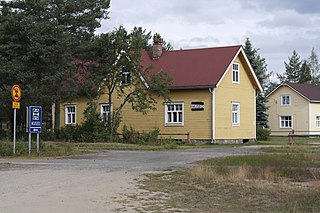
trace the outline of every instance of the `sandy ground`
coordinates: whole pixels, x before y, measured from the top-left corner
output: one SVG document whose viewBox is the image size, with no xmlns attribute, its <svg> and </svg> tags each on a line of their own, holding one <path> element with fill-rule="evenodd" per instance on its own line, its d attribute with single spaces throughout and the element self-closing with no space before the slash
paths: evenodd
<svg viewBox="0 0 320 213">
<path fill-rule="evenodd" d="M 257 152 L 254 148 L 219 148 L 215 149 L 207 149 L 153 152 L 133 151 L 107 151 L 98 155 L 73 157 L 69 159 L 58 159 L 54 160 L 38 159 L 21 160 L 17 159 L 0 159 L 0 213 L 83 213 L 92 212 L 97 213 L 104 212 L 142 212 L 136 209 L 141 209 L 145 204 L 142 199 L 135 199 L 152 197 L 148 192 L 138 188 L 137 183 L 137 179 L 144 178 L 143 173 L 154 172 L 184 166 L 190 166 L 192 162 L 199 160 L 215 157 L 237 154 L 243 154 Z"/>
<path fill-rule="evenodd" d="M 140 205 L 136 202 L 132 202 L 126 201 L 126 195 L 139 193 L 139 189 L 135 185 L 135 180 L 138 176 L 138 174 L 121 172 L 104 172 L 88 170 L 79 171 L 73 170 L 57 170 L 48 172 L 47 170 L 34 170 L 30 171 L 26 170 L 14 170 L 12 171 L 0 171 L 1 180 L 0 191 L 0 212 L 20 213 L 22 212 L 26 213 L 61 212 L 75 213 L 86 212 L 112 212 L 119 211 L 134 212 L 134 207 Z"/>
</svg>

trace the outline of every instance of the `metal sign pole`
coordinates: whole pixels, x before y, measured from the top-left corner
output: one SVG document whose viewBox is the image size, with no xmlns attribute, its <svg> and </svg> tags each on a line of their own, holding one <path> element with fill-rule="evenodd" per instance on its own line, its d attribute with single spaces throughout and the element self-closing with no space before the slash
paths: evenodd
<svg viewBox="0 0 320 213">
<path fill-rule="evenodd" d="M 31 154 L 31 132 L 29 132 L 29 157 Z"/>
<path fill-rule="evenodd" d="M 39 133 L 37 133 L 37 153 L 39 153 Z"/>
<path fill-rule="evenodd" d="M 16 144 L 16 109 L 14 109 L 14 123 L 13 138 L 13 153 L 15 156 Z"/>
</svg>

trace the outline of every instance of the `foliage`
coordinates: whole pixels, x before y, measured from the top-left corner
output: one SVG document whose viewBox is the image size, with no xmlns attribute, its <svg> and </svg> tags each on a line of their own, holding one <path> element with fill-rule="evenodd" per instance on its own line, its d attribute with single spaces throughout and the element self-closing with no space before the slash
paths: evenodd
<svg viewBox="0 0 320 213">
<path fill-rule="evenodd" d="M 55 138 L 55 133 L 52 131 L 43 131 L 40 135 L 40 140 L 49 141 L 53 141 Z"/>
<path fill-rule="evenodd" d="M 169 51 L 174 49 L 170 42 L 168 43 L 166 43 L 166 42 L 159 33 L 154 33 L 153 38 L 153 42 L 154 44 L 161 43 L 162 45 L 162 49 L 165 51 Z M 150 45 L 146 48 L 149 50 L 153 49 L 152 48 L 152 46 Z"/>
<path fill-rule="evenodd" d="M 295 83 L 318 83 L 319 81 L 320 73 L 320 66 L 318 56 L 313 47 L 311 54 L 308 59 L 300 59 L 300 57 L 294 49 L 292 56 L 288 58 L 289 62 L 285 62 L 285 73 L 282 75 L 278 74 L 278 79 L 282 82 L 287 81 Z"/>
<path fill-rule="evenodd" d="M 314 48 L 313 47 L 310 55 L 307 61 L 311 71 L 312 82 L 314 83 L 318 83 L 320 80 L 320 67 L 319 58 Z"/>
<path fill-rule="evenodd" d="M 3 157 L 13 156 L 13 142 L 11 141 L 0 141 L 0 156 Z M 15 155 L 18 156 L 24 155 L 28 154 L 28 143 L 19 141 L 20 142 L 16 142 L 16 146 Z"/>
<path fill-rule="evenodd" d="M 60 1 L 30 1 L 19 0 L 15 1 L 1 1 L 0 7 L 0 90 L 2 98 L 11 93 L 10 92 L 12 85 L 19 84 L 23 92 L 23 97 L 21 103 L 22 107 L 32 104 L 37 104 L 50 107 L 52 103 L 56 103 L 56 127 L 59 127 L 59 101 L 68 99 L 76 94 L 77 84 L 75 77 L 75 71 L 76 67 L 73 62 L 77 55 L 82 44 L 93 36 L 96 28 L 100 26 L 100 20 L 107 18 L 110 0 L 98 0 L 90 1 L 82 0 Z M 6 98 L 1 104 L 5 109 L 9 110 L 10 103 L 10 99 Z"/>
<path fill-rule="evenodd" d="M 97 96 L 102 94 L 106 94 L 108 103 L 114 103 L 113 97 L 115 93 L 117 97 L 121 101 L 119 105 L 113 105 L 113 111 L 108 119 L 108 130 L 111 134 L 111 139 L 117 130 L 117 123 L 120 119 L 122 108 L 129 103 L 134 111 L 146 113 L 150 110 L 155 110 L 156 101 L 146 87 L 146 83 L 156 92 L 166 98 L 168 92 L 167 88 L 170 84 L 170 80 L 165 73 L 155 74 L 150 73 L 141 66 L 141 51 L 146 48 L 146 45 L 151 37 L 151 33 L 146 31 L 141 28 L 134 28 L 130 33 L 126 31 L 124 27 L 121 26 L 110 33 L 101 34 L 94 37 L 87 48 L 88 54 L 95 62 L 92 69 L 90 81 L 95 82 L 91 85 L 96 85 Z M 153 85 L 154 81 L 147 81 L 150 79 L 155 79 L 158 74 L 157 83 Z M 142 76 L 147 82 L 142 81 Z"/>
<path fill-rule="evenodd" d="M 257 126 L 256 135 L 256 139 L 259 141 L 266 141 L 270 140 L 270 130 L 263 128 L 259 126 Z"/>
<path fill-rule="evenodd" d="M 267 82 L 270 75 L 267 70 L 267 65 L 264 58 L 261 57 L 258 52 L 259 50 L 252 47 L 251 41 L 247 38 L 245 43 L 244 50 L 253 69 L 263 89 L 265 90 L 267 86 L 268 82 Z M 258 94 L 256 101 L 256 125 L 258 125 L 267 128 L 268 126 L 268 114 L 266 113 L 267 109 L 266 102 L 267 104 L 266 93 L 263 91 L 262 93 Z"/>
<path fill-rule="evenodd" d="M 81 139 L 83 139 L 80 141 L 86 141 L 91 142 L 100 141 L 105 139 L 107 134 L 106 127 L 101 118 L 100 113 L 98 113 L 97 107 L 98 107 L 96 103 L 92 102 L 90 102 L 84 112 L 84 120 L 79 127 L 80 127 L 80 134 L 83 135 Z"/>
<path fill-rule="evenodd" d="M 93 102 L 90 102 L 84 112 L 84 118 L 82 123 L 78 125 L 72 126 L 68 126 L 61 128 L 61 138 L 66 140 L 66 141 L 89 142 L 99 142 L 108 140 L 110 132 L 108 132 L 107 127 L 108 124 L 106 124 L 103 122 L 97 109 L 97 104 Z"/>
<path fill-rule="evenodd" d="M 154 129 L 148 132 L 144 132 L 140 133 L 132 128 L 131 125 L 129 129 L 125 124 L 123 127 L 122 133 L 123 135 L 123 142 L 126 143 L 130 144 L 134 144 L 151 145 L 158 144 L 158 140 L 159 130 L 158 128 L 154 128 Z"/>
<path fill-rule="evenodd" d="M 312 81 L 311 70 L 309 65 L 306 60 L 303 60 L 302 64 L 300 69 L 298 82 L 301 83 L 306 83 L 304 82 L 310 83 Z"/>
<path fill-rule="evenodd" d="M 292 56 L 288 58 L 289 62 L 284 62 L 285 64 L 285 73 L 282 75 L 278 74 L 278 77 L 281 82 L 288 81 L 294 83 L 300 82 L 299 81 L 301 65 L 301 62 L 302 64 L 300 57 L 294 49 Z"/>
<path fill-rule="evenodd" d="M 69 125 L 64 127 L 63 127 L 60 129 L 58 137 L 59 139 L 63 139 L 67 142 L 72 141 L 76 141 L 80 137 L 78 133 L 79 133 L 79 126 L 77 125 L 73 126 Z"/>
</svg>

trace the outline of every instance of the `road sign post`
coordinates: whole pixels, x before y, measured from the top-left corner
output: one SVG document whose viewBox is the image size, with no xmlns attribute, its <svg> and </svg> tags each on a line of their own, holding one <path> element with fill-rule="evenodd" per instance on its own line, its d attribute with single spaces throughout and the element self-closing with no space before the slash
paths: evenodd
<svg viewBox="0 0 320 213">
<path fill-rule="evenodd" d="M 31 135 L 32 133 L 36 133 L 37 135 L 37 152 L 39 152 L 39 133 L 43 132 L 42 131 L 42 107 L 40 106 L 29 106 L 28 109 L 28 113 L 29 117 L 28 121 L 29 131 L 29 155 L 31 155 Z"/>
<path fill-rule="evenodd" d="M 19 109 L 20 109 L 20 102 L 19 102 L 21 98 L 21 89 L 19 85 L 14 85 L 11 90 L 12 100 L 13 100 L 12 105 L 13 110 L 14 108 L 14 123 L 13 140 L 13 153 L 15 156 L 16 142 L 16 110 Z"/>
</svg>

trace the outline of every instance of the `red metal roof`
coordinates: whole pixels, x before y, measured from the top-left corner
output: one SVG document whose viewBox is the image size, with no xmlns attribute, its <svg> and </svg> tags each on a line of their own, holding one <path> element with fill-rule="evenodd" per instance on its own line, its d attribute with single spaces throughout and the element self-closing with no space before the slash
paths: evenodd
<svg viewBox="0 0 320 213">
<path fill-rule="evenodd" d="M 299 93 L 304 96 L 311 101 L 320 101 L 320 85 L 313 84 L 301 83 L 295 83 L 285 82 L 284 85 L 286 84 L 290 87 L 297 91 Z"/>
<path fill-rule="evenodd" d="M 215 87 L 223 75 L 242 46 L 238 45 L 236 46 L 220 47 L 212 48 L 194 49 L 186 50 L 164 51 L 159 59 L 153 60 L 151 54 L 145 51 L 142 52 L 142 64 L 144 68 L 151 66 L 151 73 L 157 73 L 162 70 L 172 77 L 173 81 L 171 87 L 174 88 L 214 87 Z"/>
</svg>

